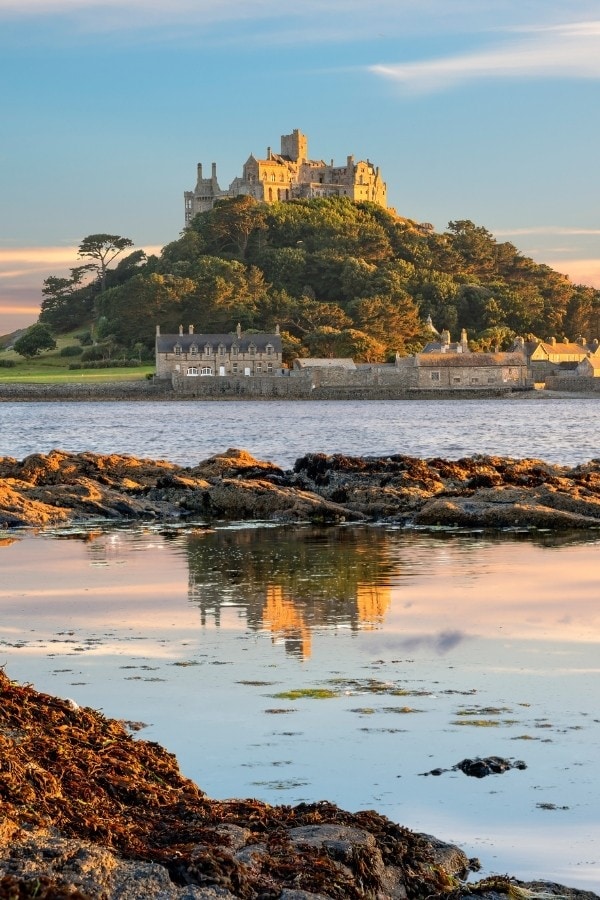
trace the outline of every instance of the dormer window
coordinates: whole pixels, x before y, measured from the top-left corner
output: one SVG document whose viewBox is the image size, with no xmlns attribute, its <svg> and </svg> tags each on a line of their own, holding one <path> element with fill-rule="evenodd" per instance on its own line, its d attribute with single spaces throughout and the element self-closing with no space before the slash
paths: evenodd
<svg viewBox="0 0 600 900">
<path fill-rule="evenodd" d="M 219 344 L 218 351 L 219 356 L 225 356 L 226 350 L 225 346 L 223 344 Z"/>
<path fill-rule="evenodd" d="M 198 354 L 198 348 L 196 344 L 191 344 L 191 345 L 189 349 L 190 355 L 194 356 Z"/>
<path fill-rule="evenodd" d="M 270 344 L 267 344 L 266 347 L 266 354 L 268 355 L 272 355 L 274 351 L 274 347 Z"/>
<path fill-rule="evenodd" d="M 211 344 L 207 343 L 204 347 L 204 355 L 207 356 L 211 356 L 212 354 L 212 348 Z"/>
<path fill-rule="evenodd" d="M 181 355 L 182 349 L 182 348 L 181 344 L 177 343 L 174 346 L 174 351 L 175 355 Z"/>
<path fill-rule="evenodd" d="M 256 346 L 252 343 L 250 343 L 248 347 L 248 351 L 249 355 L 254 356 L 256 353 Z"/>
<path fill-rule="evenodd" d="M 231 352 L 232 356 L 237 357 L 239 352 L 239 348 L 237 344 L 233 344 L 231 350 Z"/>
</svg>

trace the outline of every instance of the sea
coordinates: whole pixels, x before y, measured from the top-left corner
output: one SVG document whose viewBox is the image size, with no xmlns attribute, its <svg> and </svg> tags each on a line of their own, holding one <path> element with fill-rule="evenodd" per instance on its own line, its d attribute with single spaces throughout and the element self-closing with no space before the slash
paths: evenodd
<svg viewBox="0 0 600 900">
<path fill-rule="evenodd" d="M 539 878 L 600 892 L 600 532 L 405 530 L 387 525 L 317 527 L 266 522 L 128 524 L 0 532 L 0 663 L 11 677 L 126 721 L 138 740 L 156 740 L 176 754 L 183 772 L 214 798 L 254 797 L 276 805 L 328 799 L 349 810 L 375 809 L 401 824 L 458 844 L 483 867 L 472 879 L 495 873 L 527 880 Z M 53 449 L 130 454 L 191 465 L 233 446 L 288 468 L 309 452 L 459 458 L 476 454 L 539 458 L 570 467 L 600 456 L 600 421 L 597 399 L 531 399 L 334 402 L 301 401 L 0 403 L 0 456 L 19 458 Z M 461 760 L 499 755 L 513 767 L 478 780 L 457 768 Z"/>
</svg>

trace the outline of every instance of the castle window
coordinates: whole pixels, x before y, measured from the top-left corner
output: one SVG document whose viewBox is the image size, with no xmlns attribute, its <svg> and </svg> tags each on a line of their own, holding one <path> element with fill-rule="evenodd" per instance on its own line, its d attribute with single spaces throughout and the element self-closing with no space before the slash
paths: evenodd
<svg viewBox="0 0 600 900">
<path fill-rule="evenodd" d="M 198 376 L 199 373 L 197 368 L 195 367 L 188 367 L 187 372 L 187 376 Z"/>
</svg>

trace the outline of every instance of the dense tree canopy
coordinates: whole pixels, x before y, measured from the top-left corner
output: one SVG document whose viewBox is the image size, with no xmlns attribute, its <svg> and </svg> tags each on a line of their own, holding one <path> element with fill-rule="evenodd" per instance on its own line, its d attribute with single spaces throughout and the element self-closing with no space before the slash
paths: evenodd
<svg viewBox="0 0 600 900">
<path fill-rule="evenodd" d="M 199 332 L 230 332 L 239 321 L 245 330 L 282 330 L 286 359 L 308 355 L 351 356 L 360 361 L 381 361 L 419 350 L 430 335 L 424 324 L 429 314 L 438 330 L 448 327 L 455 338 L 466 327 L 475 348 L 509 347 L 516 334 L 585 336 L 588 340 L 600 335 L 600 291 L 574 284 L 565 276 L 522 255 L 512 243 L 497 241 L 490 232 L 468 220 L 451 221 L 444 233 L 397 216 L 372 203 L 357 203 L 345 198 L 302 200 L 266 205 L 246 196 L 219 201 L 210 211 L 198 215 L 178 239 L 165 246 L 160 256 L 147 259 L 140 250 L 122 258 L 114 268 L 108 267 L 132 242 L 115 235 L 90 235 L 80 244 L 80 255 L 87 263 L 71 271 L 71 278 L 46 278 L 41 319 L 58 331 L 93 324 L 106 336 L 136 354 L 151 348 L 157 323 L 165 332 L 192 323 Z M 85 273 L 95 272 L 96 278 L 86 283 Z"/>
</svg>

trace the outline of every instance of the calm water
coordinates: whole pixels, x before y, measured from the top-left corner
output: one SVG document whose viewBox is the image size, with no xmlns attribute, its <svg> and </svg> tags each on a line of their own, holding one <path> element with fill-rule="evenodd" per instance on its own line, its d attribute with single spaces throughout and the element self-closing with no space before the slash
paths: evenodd
<svg viewBox="0 0 600 900">
<path fill-rule="evenodd" d="M 121 452 L 189 465 L 230 447 L 242 447 L 257 456 L 288 467 L 305 452 L 340 452 L 357 455 L 399 453 L 425 457 L 442 456 L 455 459 L 476 453 L 538 458 L 571 465 L 600 455 L 599 400 L 501 399 L 497 400 L 360 402 L 240 402 L 38 403 L 0 403 L 0 455 L 22 458 L 32 452 L 47 452 L 54 448 L 72 451 Z"/>
<path fill-rule="evenodd" d="M 600 802 L 597 772 L 600 759 L 599 672 L 600 626 L 597 536 L 410 534 L 380 527 L 338 528 L 235 526 L 212 529 L 199 524 L 185 529 L 129 527 L 83 533 L 75 529 L 0 537 L 0 660 L 10 676 L 117 717 L 146 723 L 139 736 L 160 742 L 177 754 L 183 771 L 214 797 L 255 796 L 275 804 L 327 798 L 349 809 L 376 808 L 396 821 L 459 843 L 491 872 L 540 877 L 600 891 Z M 600 455 L 600 427 L 595 400 L 531 400 L 334 403 L 231 402 L 0 404 L 0 456 L 22 457 L 54 448 L 126 453 L 192 464 L 232 445 L 287 466 L 307 451 L 458 457 L 474 453 L 492 453 L 574 464 Z M 524 760 L 528 768 L 478 780 L 450 771 L 438 777 L 421 774 L 479 754 Z M 330 691 L 326 700 L 289 693 L 312 689 Z"/>
<path fill-rule="evenodd" d="M 139 736 L 160 742 L 176 753 L 183 770 L 213 797 L 254 796 L 276 804 L 328 798 L 348 809 L 375 808 L 403 824 L 456 842 L 483 861 L 484 871 L 550 879 L 595 889 L 600 885 L 598 658 L 600 639 L 597 567 L 599 543 L 578 538 L 408 534 L 383 528 L 233 527 L 175 530 L 140 529 L 25 535 L 0 547 L 1 660 L 10 676 L 117 717 L 146 723 Z M 528 768 L 478 780 L 450 771 L 438 777 L 422 775 L 434 768 L 449 769 L 465 757 L 488 755 L 524 760 Z M 329 691 L 324 700 L 292 693 L 309 689 Z"/>
</svg>

